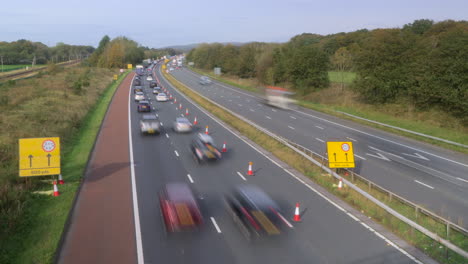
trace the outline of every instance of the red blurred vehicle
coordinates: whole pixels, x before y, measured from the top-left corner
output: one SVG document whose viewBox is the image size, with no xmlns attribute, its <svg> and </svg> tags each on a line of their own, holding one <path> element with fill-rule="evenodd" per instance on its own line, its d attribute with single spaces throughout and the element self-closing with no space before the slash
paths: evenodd
<svg viewBox="0 0 468 264">
<path fill-rule="evenodd" d="M 168 183 L 159 194 L 160 207 L 167 232 L 174 232 L 193 231 L 198 229 L 203 223 L 203 219 L 198 205 L 194 195 L 189 186 L 184 183 Z"/>
</svg>

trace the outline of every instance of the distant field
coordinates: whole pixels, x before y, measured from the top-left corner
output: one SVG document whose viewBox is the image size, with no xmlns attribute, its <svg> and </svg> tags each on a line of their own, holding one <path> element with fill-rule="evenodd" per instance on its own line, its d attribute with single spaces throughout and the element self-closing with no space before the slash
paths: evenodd
<svg viewBox="0 0 468 264">
<path fill-rule="evenodd" d="M 3 65 L 3 72 L 11 71 L 21 69 L 25 69 L 23 68 L 27 67 L 31 68 L 31 64 L 25 64 L 21 65 Z M 39 67 L 44 65 L 35 65 L 35 67 Z M 2 67 L 0 64 L 0 72 L 2 71 Z"/>
<path fill-rule="evenodd" d="M 342 72 L 344 73 L 333 71 L 329 71 L 328 73 L 330 81 L 330 82 L 335 83 L 341 83 L 342 73 L 343 75 L 343 79 L 344 83 L 349 84 L 356 78 L 356 73 L 352 72 Z"/>
</svg>

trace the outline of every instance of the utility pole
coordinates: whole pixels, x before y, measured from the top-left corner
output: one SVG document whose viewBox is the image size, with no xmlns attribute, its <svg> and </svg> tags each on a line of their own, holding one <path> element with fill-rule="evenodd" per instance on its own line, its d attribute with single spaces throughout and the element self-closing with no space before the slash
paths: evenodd
<svg viewBox="0 0 468 264">
<path fill-rule="evenodd" d="M 32 68 L 35 66 L 36 62 L 36 56 L 35 54 L 32 62 Z"/>
</svg>

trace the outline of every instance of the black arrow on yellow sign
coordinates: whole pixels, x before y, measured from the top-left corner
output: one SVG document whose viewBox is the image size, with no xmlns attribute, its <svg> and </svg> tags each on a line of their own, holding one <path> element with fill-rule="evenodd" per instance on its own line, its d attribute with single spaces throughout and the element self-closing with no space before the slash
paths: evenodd
<svg viewBox="0 0 468 264">
<path fill-rule="evenodd" d="M 335 160 L 336 161 L 337 161 L 336 157 L 336 153 L 333 153 Z"/>
<path fill-rule="evenodd" d="M 47 155 L 48 161 L 48 165 L 50 168 L 50 159 L 52 155 L 50 153 Z"/>
<path fill-rule="evenodd" d="M 30 161 L 30 167 L 32 167 L 32 163 L 33 155 L 29 155 L 28 157 Z"/>
<path fill-rule="evenodd" d="M 345 153 L 346 161 L 348 161 L 348 155 L 349 154 Z"/>
</svg>

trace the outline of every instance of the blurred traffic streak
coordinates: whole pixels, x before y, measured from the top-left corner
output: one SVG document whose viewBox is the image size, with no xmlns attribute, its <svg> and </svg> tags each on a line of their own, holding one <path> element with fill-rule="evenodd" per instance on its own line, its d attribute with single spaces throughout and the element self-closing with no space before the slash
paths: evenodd
<svg viewBox="0 0 468 264">
<path fill-rule="evenodd" d="M 192 125 L 188 119 L 183 117 L 178 117 L 174 123 L 173 128 L 173 130 L 180 133 L 185 132 L 191 132 L 192 130 Z"/>
<path fill-rule="evenodd" d="M 221 159 L 222 156 L 221 153 L 216 146 L 211 136 L 204 134 L 199 133 L 196 138 L 192 141 L 191 150 L 195 160 L 199 163 L 210 161 L 215 161 Z"/>
<path fill-rule="evenodd" d="M 161 132 L 160 123 L 158 119 L 155 115 L 151 114 L 145 114 L 140 121 L 140 130 L 142 134 L 153 134 L 157 133 L 158 134 Z"/>
<path fill-rule="evenodd" d="M 159 199 L 161 212 L 167 232 L 197 231 L 203 224 L 203 218 L 198 204 L 193 193 L 188 184 L 181 182 L 174 183 L 169 183 L 164 186 L 159 195 Z"/>
<path fill-rule="evenodd" d="M 225 205 L 228 212 L 243 234 L 248 240 L 256 240 L 260 238 L 277 237 L 284 234 L 293 227 L 280 212 L 279 208 L 275 201 L 267 194 L 256 186 L 250 185 L 240 185 L 235 187 L 231 193 L 225 196 Z"/>
</svg>

